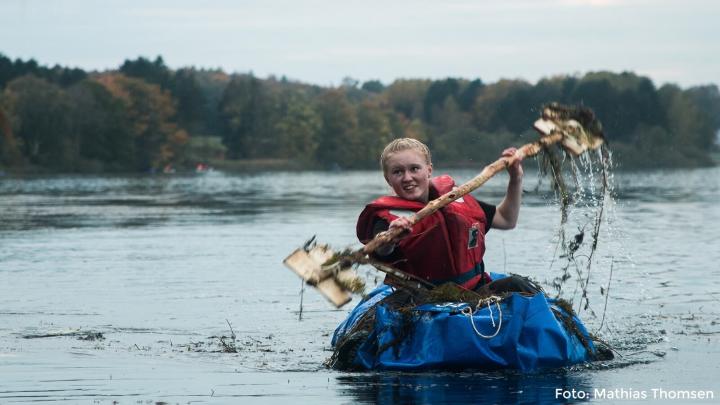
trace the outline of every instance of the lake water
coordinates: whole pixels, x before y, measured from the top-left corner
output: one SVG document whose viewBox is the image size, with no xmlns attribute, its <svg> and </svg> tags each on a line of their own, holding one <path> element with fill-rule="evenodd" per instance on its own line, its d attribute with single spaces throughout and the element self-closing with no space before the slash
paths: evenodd
<svg viewBox="0 0 720 405">
<path fill-rule="evenodd" d="M 618 351 L 615 361 L 528 374 L 511 372 L 419 373 L 346 373 L 326 369 L 322 363 L 330 354 L 330 334 L 354 304 L 337 310 L 309 288 L 303 293 L 303 320 L 299 320 L 301 282 L 281 264 L 282 259 L 311 236 L 337 247 L 358 246 L 354 234 L 355 219 L 365 203 L 388 191 L 379 172 L 304 172 L 121 177 L 100 176 L 0 178 L 0 403 L 68 400 L 79 403 L 333 403 L 556 403 L 556 389 L 588 392 L 591 400 L 613 402 L 611 394 L 632 402 L 633 395 L 674 397 L 685 392 L 711 391 L 720 402 L 720 268 L 720 168 L 692 170 L 615 173 L 615 201 L 605 207 L 598 248 L 593 259 L 589 289 L 590 308 L 579 313 L 591 331 L 596 331 Z M 528 172 L 519 226 L 513 231 L 490 231 L 486 263 L 489 270 L 522 273 L 547 284 L 557 275 L 563 262 L 556 252 L 560 213 L 544 184 L 535 192 L 536 175 Z M 483 201 L 499 203 L 507 180 L 500 175 L 474 194 Z M 570 236 L 591 219 L 578 209 L 566 229 Z M 577 275 L 564 285 L 563 294 L 578 303 Z M 459 170 L 450 172 L 459 180 L 468 180 L 475 172 Z M 224 344 L 234 344 L 238 353 L 223 353 Z M 609 287 L 608 302 L 599 290 Z"/>
</svg>

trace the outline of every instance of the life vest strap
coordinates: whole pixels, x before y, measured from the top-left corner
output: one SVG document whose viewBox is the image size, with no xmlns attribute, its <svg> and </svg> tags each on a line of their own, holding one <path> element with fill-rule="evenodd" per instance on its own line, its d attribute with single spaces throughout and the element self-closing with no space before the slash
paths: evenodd
<svg viewBox="0 0 720 405">
<path fill-rule="evenodd" d="M 457 284 L 462 285 L 473 278 L 478 275 L 483 275 L 485 272 L 484 266 L 484 262 L 482 261 L 476 264 L 473 268 L 457 276 L 451 278 L 438 280 L 431 280 L 432 283 L 436 285 L 440 285 L 448 282 L 452 282 Z M 481 278 L 481 282 L 485 278 Z"/>
</svg>

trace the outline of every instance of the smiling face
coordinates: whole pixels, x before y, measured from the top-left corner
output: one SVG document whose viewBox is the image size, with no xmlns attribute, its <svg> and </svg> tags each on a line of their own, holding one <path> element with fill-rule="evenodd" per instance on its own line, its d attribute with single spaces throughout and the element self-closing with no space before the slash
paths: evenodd
<svg viewBox="0 0 720 405">
<path fill-rule="evenodd" d="M 427 162 L 425 156 L 417 150 L 411 149 L 407 149 L 390 154 L 386 162 L 385 179 L 399 197 L 407 200 L 416 201 L 424 203 L 428 202 L 430 179 L 432 171 L 432 164 Z"/>
</svg>

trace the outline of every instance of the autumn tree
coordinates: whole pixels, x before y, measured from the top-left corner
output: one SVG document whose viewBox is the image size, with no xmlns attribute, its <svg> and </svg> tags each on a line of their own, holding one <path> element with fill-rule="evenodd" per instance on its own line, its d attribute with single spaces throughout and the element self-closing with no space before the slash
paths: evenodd
<svg viewBox="0 0 720 405">
<path fill-rule="evenodd" d="M 126 112 L 126 118 L 130 125 L 130 132 L 133 139 L 134 153 L 134 167 L 138 170 L 156 169 L 171 163 L 182 163 L 182 150 L 188 139 L 188 134 L 175 123 L 175 107 L 169 92 L 163 90 L 157 85 L 148 83 L 142 80 L 118 74 L 97 76 L 96 80 L 108 89 L 111 94 L 122 101 Z"/>
<path fill-rule="evenodd" d="M 0 166 L 4 166 L 8 167 L 17 166 L 22 163 L 22 156 L 17 141 L 14 136 L 12 130 L 12 126 L 8 115 L 4 111 L 2 107 L 3 103 L 0 97 Z"/>
<path fill-rule="evenodd" d="M 222 71 L 191 68 L 170 69 L 159 55 L 153 60 L 142 57 L 124 61 L 119 72 L 87 73 L 79 69 L 58 66 L 44 67 L 34 60 L 12 60 L 0 53 L 0 164 L 9 167 L 22 165 L 58 171 L 147 170 L 170 164 L 181 165 L 191 160 L 280 158 L 295 160 L 308 167 L 375 168 L 378 153 L 389 140 L 406 135 L 428 143 L 437 159 L 445 164 L 466 164 L 493 159 L 506 146 L 523 143 L 543 104 L 552 101 L 584 105 L 593 109 L 604 125 L 604 131 L 618 159 L 634 166 L 683 166 L 712 164 L 712 151 L 717 151 L 720 125 L 720 94 L 715 84 L 684 89 L 672 84 L 656 88 L 651 79 L 629 72 L 600 72 L 544 78 L 534 84 L 521 80 L 500 80 L 493 83 L 457 78 L 436 80 L 398 79 L 386 86 L 374 79 L 363 83 L 348 77 L 337 87 L 327 88 L 272 76 L 262 79 L 250 74 L 227 74 Z M 190 133 L 196 138 L 189 144 Z"/>
</svg>

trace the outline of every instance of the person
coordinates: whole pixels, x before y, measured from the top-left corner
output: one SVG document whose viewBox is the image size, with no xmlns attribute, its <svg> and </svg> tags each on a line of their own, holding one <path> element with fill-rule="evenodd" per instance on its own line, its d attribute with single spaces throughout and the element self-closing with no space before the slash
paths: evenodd
<svg viewBox="0 0 720 405">
<path fill-rule="evenodd" d="M 363 243 L 369 242 L 377 233 L 390 229 L 400 228 L 404 232 L 392 243 L 381 247 L 374 252 L 377 258 L 405 272 L 437 285 L 447 282 L 454 282 L 466 288 L 490 294 L 498 294 L 510 291 L 533 293 L 539 291 L 539 287 L 523 277 L 511 276 L 501 280 L 493 281 L 485 270 L 483 259 L 485 251 L 485 237 L 490 229 L 511 229 L 516 226 L 521 202 L 523 170 L 520 158 L 516 159 L 507 167 L 509 178 L 506 194 L 501 202 L 496 206 L 479 201 L 468 194 L 451 203 L 414 225 L 410 223 L 409 215 L 423 208 L 430 201 L 452 190 L 455 186 L 454 180 L 448 175 L 433 177 L 433 165 L 428 147 L 420 141 L 410 138 L 400 138 L 389 143 L 382 152 L 380 160 L 383 175 L 395 195 L 381 197 L 368 204 L 359 216 L 356 229 L 359 240 Z M 512 157 L 516 148 L 508 148 L 501 153 L 503 157 Z"/>
</svg>

